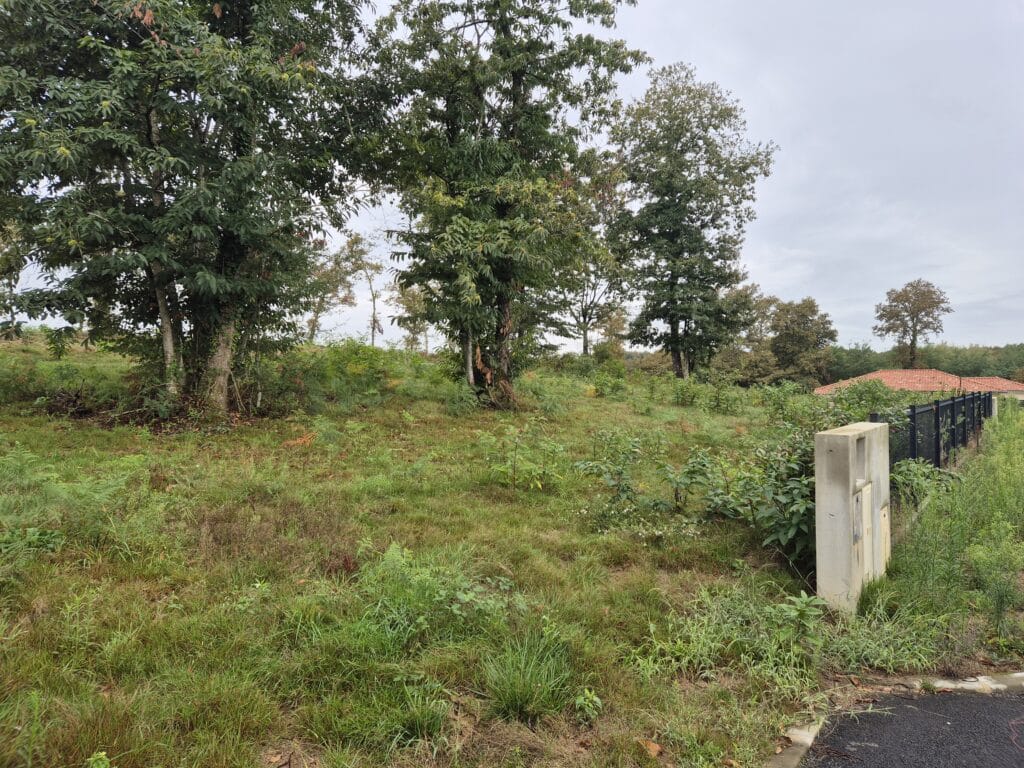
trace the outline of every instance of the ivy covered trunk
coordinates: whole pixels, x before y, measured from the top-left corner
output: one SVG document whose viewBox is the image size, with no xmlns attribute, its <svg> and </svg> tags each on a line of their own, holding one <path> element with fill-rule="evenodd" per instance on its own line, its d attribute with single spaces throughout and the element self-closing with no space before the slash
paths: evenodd
<svg viewBox="0 0 1024 768">
<path fill-rule="evenodd" d="M 512 302 L 510 297 L 502 296 L 498 303 L 498 319 L 495 335 L 495 351 L 496 365 L 493 373 L 492 398 L 497 406 L 511 406 L 515 404 L 515 395 L 512 382 L 513 378 L 512 351 L 511 347 L 513 331 Z"/>
</svg>

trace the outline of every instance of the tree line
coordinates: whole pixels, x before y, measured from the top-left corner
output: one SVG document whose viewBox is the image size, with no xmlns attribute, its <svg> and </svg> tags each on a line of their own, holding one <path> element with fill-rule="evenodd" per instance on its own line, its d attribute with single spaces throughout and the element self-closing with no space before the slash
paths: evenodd
<svg viewBox="0 0 1024 768">
<path fill-rule="evenodd" d="M 732 350 L 755 375 L 768 350 L 779 367 L 796 377 L 821 375 L 823 346 L 835 340 L 812 302 L 769 302 L 746 284 L 740 254 L 759 179 L 769 175 L 776 146 L 749 140 L 740 104 L 716 84 L 701 81 L 685 63 L 655 69 L 645 95 L 624 105 L 616 94 L 616 78 L 648 63 L 648 56 L 607 35 L 619 8 L 633 0 L 398 0 L 379 18 L 364 0 L 182 0 L 124 1 L 10 0 L 0 7 L 0 275 L 1 331 L 16 334 L 20 316 L 64 318 L 66 328 L 152 363 L 170 406 L 187 402 L 226 412 L 231 404 L 231 375 L 249 362 L 316 334 L 325 312 L 351 302 L 353 278 L 373 285 L 370 336 L 380 332 L 380 266 L 358 235 L 332 251 L 324 232 L 344 229 L 353 212 L 387 194 L 397 200 L 408 226 L 386 234 L 394 262 L 393 296 L 407 331 L 416 338 L 435 328 L 457 352 L 467 385 L 495 406 L 515 404 L 514 380 L 551 335 L 576 336 L 588 353 L 595 330 L 603 326 L 634 344 L 663 349 L 680 377 Z M 18 291 L 18 276 L 31 265 L 43 283 Z M 622 308 L 639 308 L 626 324 Z"/>
</svg>

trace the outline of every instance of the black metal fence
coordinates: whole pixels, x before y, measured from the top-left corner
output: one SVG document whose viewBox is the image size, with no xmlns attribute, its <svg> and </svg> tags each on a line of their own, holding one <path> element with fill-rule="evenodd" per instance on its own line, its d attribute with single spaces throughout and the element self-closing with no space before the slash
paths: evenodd
<svg viewBox="0 0 1024 768">
<path fill-rule="evenodd" d="M 979 434 L 985 420 L 993 414 L 993 394 L 976 392 L 943 400 L 937 400 L 929 404 L 914 405 L 906 409 L 906 420 L 901 423 L 890 423 L 890 464 L 906 459 L 924 459 L 938 467 L 948 466 L 954 459 L 958 449 L 968 446 Z M 878 414 L 871 414 L 871 421 L 881 421 Z"/>
</svg>

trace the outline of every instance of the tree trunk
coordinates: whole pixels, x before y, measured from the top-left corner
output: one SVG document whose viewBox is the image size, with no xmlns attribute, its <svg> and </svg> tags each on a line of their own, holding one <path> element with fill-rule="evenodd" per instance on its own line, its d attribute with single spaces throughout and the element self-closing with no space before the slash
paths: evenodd
<svg viewBox="0 0 1024 768">
<path fill-rule="evenodd" d="M 498 303 L 498 323 L 495 333 L 495 351 L 497 358 L 497 367 L 494 373 L 495 402 L 499 405 L 506 406 L 514 405 L 515 397 L 512 385 L 512 366 L 511 343 L 513 326 L 512 317 L 512 303 L 510 298 L 502 297 Z"/>
<path fill-rule="evenodd" d="M 910 336 L 908 354 L 909 359 L 908 366 L 911 370 L 917 368 L 917 344 L 918 340 L 916 331 L 912 331 Z"/>
<path fill-rule="evenodd" d="M 678 323 L 670 323 L 670 337 L 669 350 L 672 362 L 673 372 L 676 377 L 682 379 L 688 378 L 689 374 L 689 365 L 682 353 Z"/>
<path fill-rule="evenodd" d="M 229 380 L 233 358 L 233 346 L 236 329 L 233 318 L 224 321 L 215 334 L 212 351 L 208 362 L 207 371 L 208 382 L 205 401 L 208 408 L 216 412 L 226 414 L 229 408 Z"/>
<path fill-rule="evenodd" d="M 473 358 L 472 335 L 469 331 L 463 331 L 462 336 L 464 360 L 465 375 L 467 383 L 470 388 L 475 390 L 475 379 L 473 365 Z"/>
<path fill-rule="evenodd" d="M 181 397 L 184 387 L 184 367 L 182 351 L 177 343 L 174 320 L 167 298 L 167 287 L 160 284 L 159 278 L 163 269 L 154 263 L 152 270 L 154 277 L 154 291 L 158 308 L 164 363 L 165 388 L 170 399 L 175 402 Z"/>
<path fill-rule="evenodd" d="M 589 356 L 590 352 L 589 343 L 589 327 L 585 324 L 582 329 L 582 352 L 583 356 Z"/>
</svg>

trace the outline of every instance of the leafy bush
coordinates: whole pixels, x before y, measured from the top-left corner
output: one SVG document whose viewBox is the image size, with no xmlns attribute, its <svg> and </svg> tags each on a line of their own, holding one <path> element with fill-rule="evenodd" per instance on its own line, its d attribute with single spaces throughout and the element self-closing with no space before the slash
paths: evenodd
<svg viewBox="0 0 1024 768">
<path fill-rule="evenodd" d="M 707 506 L 710 512 L 744 520 L 762 535 L 764 545 L 777 549 L 798 573 L 809 574 L 814 568 L 814 521 L 813 438 L 802 430 L 790 426 L 788 431 L 780 433 L 756 448 L 750 460 L 741 463 L 724 460 L 712 463 L 708 483 Z"/>
<path fill-rule="evenodd" d="M 479 443 L 484 448 L 490 472 L 497 482 L 515 491 L 521 488 L 539 490 L 552 489 L 562 478 L 561 469 L 564 465 L 564 447 L 544 435 L 537 420 L 533 420 L 523 427 L 507 424 L 500 436 L 479 432 Z"/>
<path fill-rule="evenodd" d="M 554 418 L 564 415 L 566 411 L 566 405 L 580 395 L 580 386 L 578 381 L 542 373 L 530 372 L 523 376 L 517 384 L 517 393 L 527 408 L 534 408 L 547 418 Z"/>
<path fill-rule="evenodd" d="M 893 495 L 902 508 L 913 509 L 921 505 L 930 494 L 937 491 L 948 490 L 953 480 L 953 475 L 922 459 L 898 461 L 890 471 L 890 483 Z"/>
<path fill-rule="evenodd" d="M 704 393 L 704 387 L 692 378 L 676 379 L 673 389 L 673 402 L 677 405 L 687 407 L 696 406 L 700 401 Z"/>
<path fill-rule="evenodd" d="M 50 413 L 74 416 L 85 416 L 108 413 L 112 414 L 127 408 L 132 396 L 122 368 L 74 363 L 69 361 L 49 361 L 0 353 L 0 402 L 31 404 L 35 407 Z"/>
<path fill-rule="evenodd" d="M 626 382 L 624 378 L 618 377 L 600 369 L 593 377 L 594 392 L 597 397 L 615 397 L 624 393 L 626 389 Z"/>
</svg>

